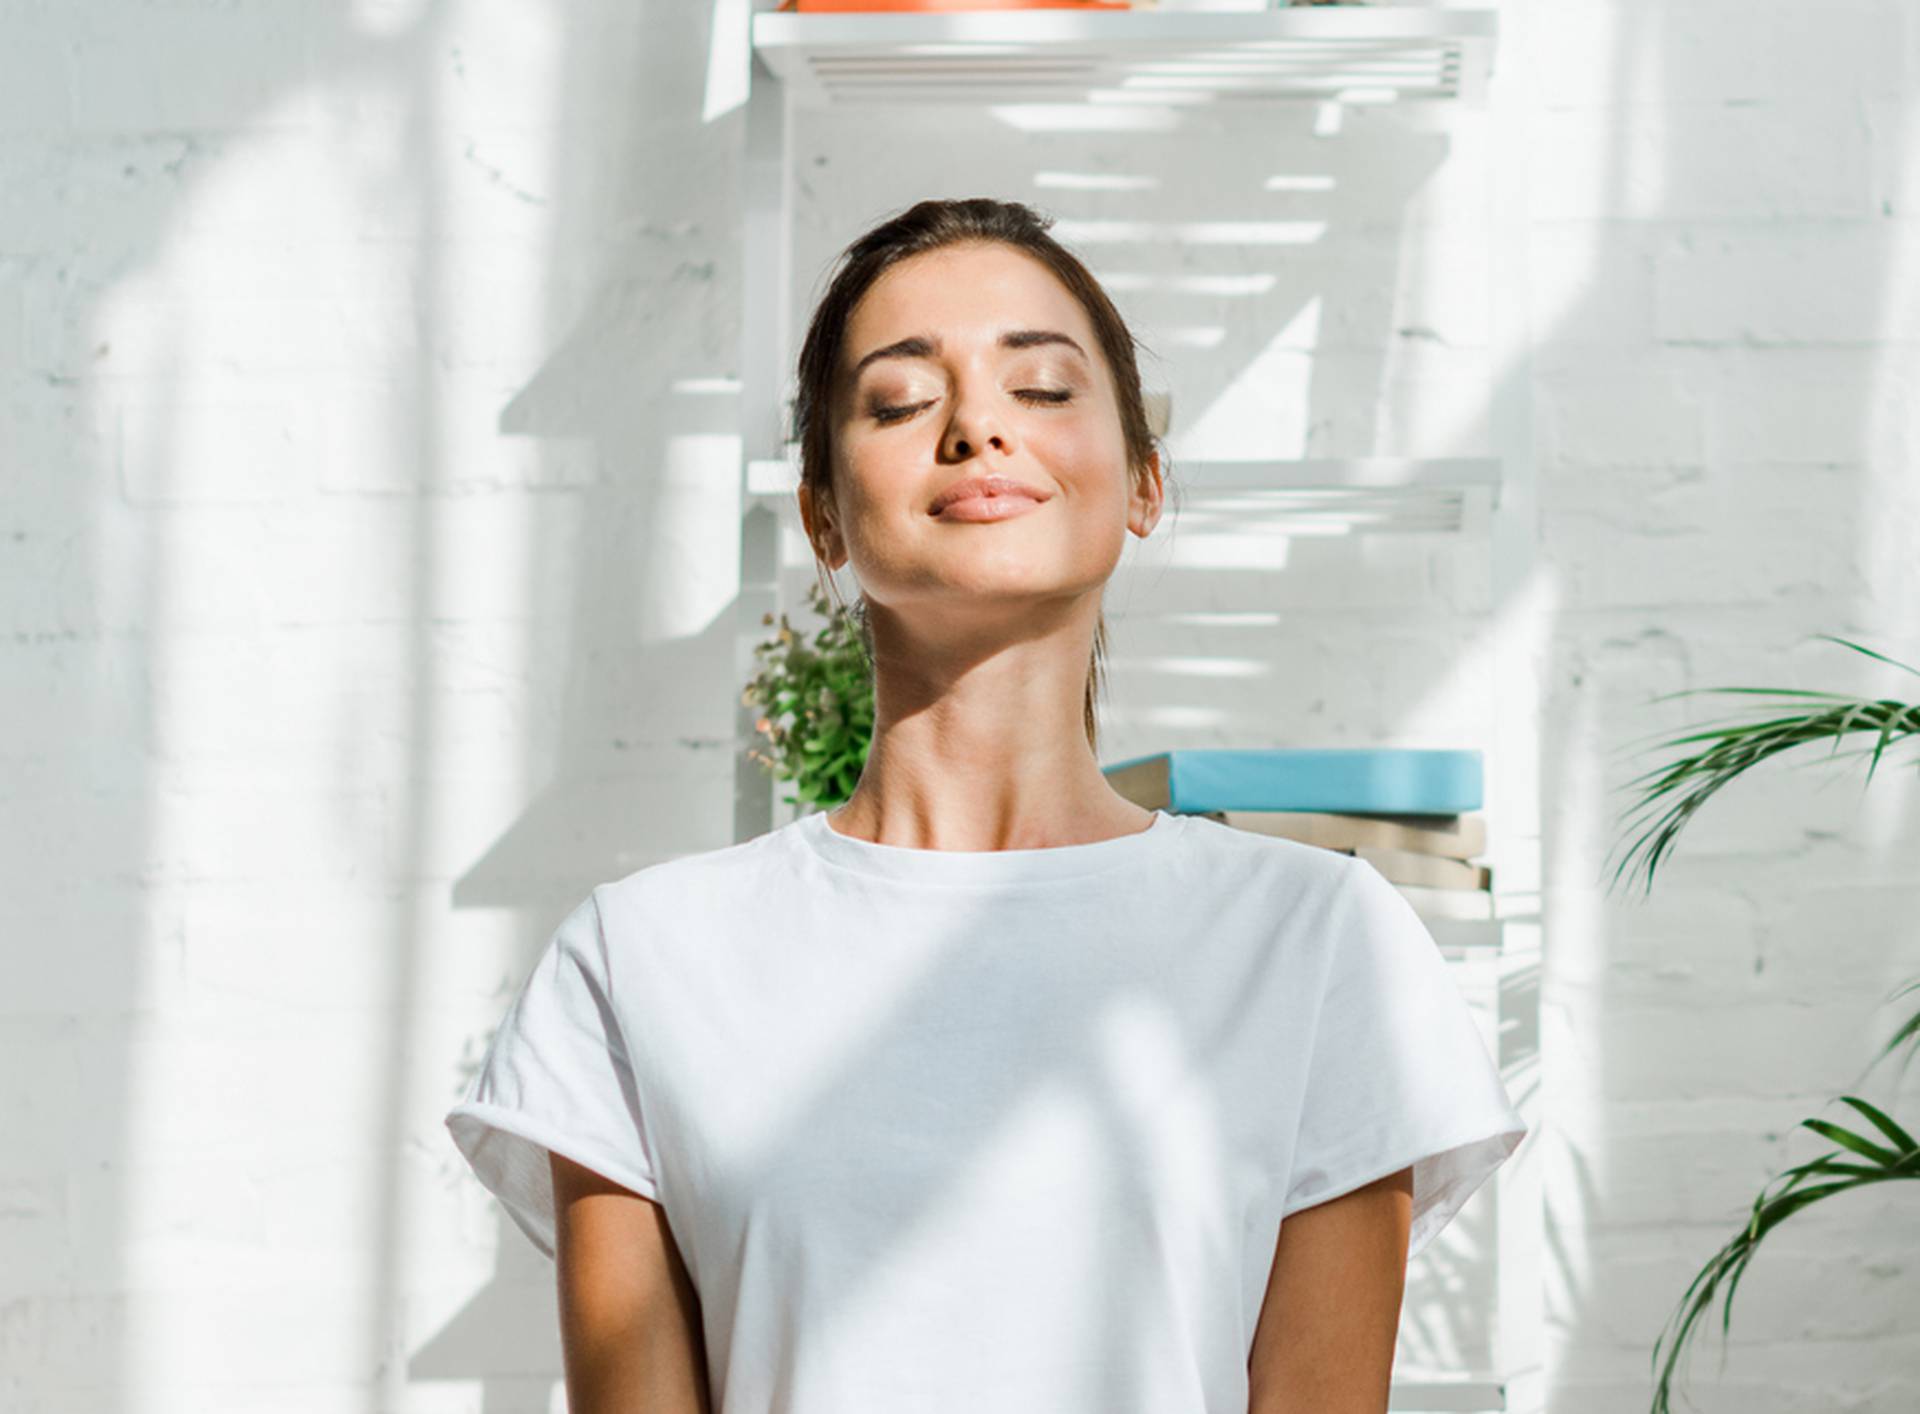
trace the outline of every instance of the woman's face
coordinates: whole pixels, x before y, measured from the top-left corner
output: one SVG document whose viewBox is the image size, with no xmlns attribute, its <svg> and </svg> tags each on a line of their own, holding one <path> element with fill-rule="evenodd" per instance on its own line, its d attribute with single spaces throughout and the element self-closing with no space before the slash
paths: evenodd
<svg viewBox="0 0 1920 1414">
<path fill-rule="evenodd" d="M 1145 537 L 1157 522 L 1161 504 L 1157 454 L 1147 489 L 1135 491 L 1110 371 L 1081 304 L 1042 262 L 1012 247 L 997 243 L 949 247 L 913 257 L 890 268 L 863 296 L 850 319 L 830 412 L 834 454 L 832 523 L 823 527 L 804 487 L 800 503 L 808 529 L 831 569 L 852 561 L 866 598 L 897 612 L 913 601 L 937 602 L 948 612 L 1097 593 L 1117 564 L 1127 531 Z M 968 500 L 935 514 L 936 502 L 971 478 L 989 475 L 1034 493 Z"/>
</svg>

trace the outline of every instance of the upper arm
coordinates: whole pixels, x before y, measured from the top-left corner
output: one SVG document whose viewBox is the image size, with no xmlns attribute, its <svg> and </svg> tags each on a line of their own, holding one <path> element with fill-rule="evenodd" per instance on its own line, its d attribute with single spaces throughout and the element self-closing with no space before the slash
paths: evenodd
<svg viewBox="0 0 1920 1414">
<path fill-rule="evenodd" d="M 1382 1414 L 1387 1409 L 1392 1365 L 1405 1282 L 1411 1214 L 1412 1169 L 1408 1168 L 1283 1218 L 1249 1360 L 1250 1414 Z"/>
<path fill-rule="evenodd" d="M 556 1153 L 550 1155 L 556 1219 L 556 1267 L 568 1406 L 573 1414 L 709 1414 L 710 1404 L 700 1310 L 696 1292 L 660 1205 Z"/>
</svg>

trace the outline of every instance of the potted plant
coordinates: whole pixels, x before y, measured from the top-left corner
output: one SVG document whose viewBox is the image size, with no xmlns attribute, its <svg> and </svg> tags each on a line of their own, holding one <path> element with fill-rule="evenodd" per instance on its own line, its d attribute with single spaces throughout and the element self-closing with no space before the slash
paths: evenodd
<svg viewBox="0 0 1920 1414">
<path fill-rule="evenodd" d="M 749 755 L 780 780 L 793 782 L 795 792 L 784 800 L 805 810 L 827 809 L 849 798 L 865 764 L 873 731 L 874 710 L 871 648 L 860 610 L 830 604 L 817 583 L 809 591 L 810 604 L 825 620 L 809 641 L 793 629 L 782 612 L 776 633 L 753 649 L 762 666 L 743 690 L 742 701 L 763 709 L 755 727 L 767 740 L 768 750 L 749 749 Z M 762 623 L 774 624 L 770 612 Z"/>
<path fill-rule="evenodd" d="M 1760 719 L 1728 720 L 1669 739 L 1662 746 L 1687 748 L 1679 759 L 1626 783 L 1645 787 L 1629 817 L 1661 812 L 1637 837 L 1614 872 L 1613 886 L 1640 860 L 1648 892 L 1656 869 L 1682 827 L 1713 794 L 1755 765 L 1798 747 L 1825 741 L 1836 756 L 1842 740 L 1860 733 L 1874 734 L 1867 781 L 1890 744 L 1920 740 L 1920 704 L 1802 690 L 1731 687 L 1687 690 L 1769 695 L 1782 701 L 1757 705 Z M 1782 1223 L 1814 1204 L 1882 1182 L 1920 1180 L 1920 1144 L 1909 1130 L 1865 1099 L 1846 1094 L 1837 1098 L 1858 1113 L 1852 1128 L 1815 1117 L 1802 1120 L 1801 1126 L 1840 1146 L 1771 1179 L 1754 1199 L 1748 1221 L 1711 1258 L 1688 1287 L 1654 1347 L 1651 1360 L 1658 1373 L 1651 1414 L 1670 1414 L 1670 1388 L 1679 1358 L 1723 1283 L 1722 1334 L 1730 1329 L 1731 1303 L 1739 1280 L 1765 1237 Z M 1869 1068 L 1920 1037 L 1919 1011 L 1901 1024 Z M 1846 640 L 1823 634 L 1818 636 L 1911 672 L 1920 671 Z M 1889 1001 L 1920 988 L 1918 977 L 1897 988 Z"/>
</svg>

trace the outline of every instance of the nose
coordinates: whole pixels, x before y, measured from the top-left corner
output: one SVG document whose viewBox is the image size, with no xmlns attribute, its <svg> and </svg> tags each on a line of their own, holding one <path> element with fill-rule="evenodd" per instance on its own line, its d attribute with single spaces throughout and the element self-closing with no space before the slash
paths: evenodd
<svg viewBox="0 0 1920 1414">
<path fill-rule="evenodd" d="M 976 454 L 976 444 L 963 434 L 950 436 L 948 447 L 948 457 L 953 460 L 964 460 Z M 1005 450 L 1005 440 L 998 434 L 987 434 L 979 445 L 989 445 L 998 450 Z"/>
<path fill-rule="evenodd" d="M 943 433 L 942 452 L 946 460 L 964 461 L 988 447 L 1003 453 L 1011 449 L 1011 436 L 985 395 L 973 395 L 961 392 L 956 395 L 952 414 Z"/>
</svg>

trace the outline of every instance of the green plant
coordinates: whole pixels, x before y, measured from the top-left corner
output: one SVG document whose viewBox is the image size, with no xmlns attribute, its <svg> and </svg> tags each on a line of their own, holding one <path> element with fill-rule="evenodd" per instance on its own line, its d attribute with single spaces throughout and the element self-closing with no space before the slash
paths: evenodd
<svg viewBox="0 0 1920 1414">
<path fill-rule="evenodd" d="M 1727 720 L 1665 741 L 1662 746 L 1695 748 L 1677 760 L 1626 783 L 1646 787 L 1632 812 L 1644 827 L 1615 870 L 1613 885 L 1628 873 L 1637 854 L 1644 864 L 1645 888 L 1650 892 L 1655 871 L 1682 827 L 1710 797 L 1752 766 L 1802 745 L 1830 740 L 1836 757 L 1841 739 L 1865 732 L 1874 733 L 1867 782 L 1890 744 L 1920 739 L 1920 704 L 1787 689 L 1719 688 L 1668 694 L 1656 701 L 1696 692 L 1763 693 L 1782 700 L 1757 706 L 1764 720 Z M 1739 1280 L 1766 1235 L 1795 1214 L 1820 1201 L 1881 1182 L 1920 1179 L 1920 1142 L 1880 1109 L 1854 1095 L 1838 1097 L 1871 1123 L 1875 1137 L 1816 1117 L 1803 1120 L 1801 1126 L 1840 1146 L 1769 1181 L 1754 1200 L 1748 1221 L 1695 1276 L 1653 1348 L 1652 1362 L 1658 1373 L 1651 1414 L 1670 1414 L 1670 1391 L 1678 1361 L 1723 1282 L 1722 1338 L 1730 1331 L 1731 1303 Z M 1868 1068 L 1920 1038 L 1919 1011 L 1903 1023 Z M 1919 675 L 1920 671 L 1846 640 L 1823 634 L 1818 636 Z M 1889 1001 L 1920 987 L 1918 977 L 1898 987 Z"/>
<path fill-rule="evenodd" d="M 810 589 L 810 604 L 826 620 L 809 641 L 791 627 L 784 612 L 774 635 L 753 649 L 762 666 L 743 690 L 742 701 L 763 709 L 755 727 L 769 742 L 770 752 L 750 748 L 749 754 L 778 779 L 793 782 L 794 793 L 785 797 L 786 803 L 828 808 L 849 798 L 864 766 L 871 742 L 874 714 L 872 663 L 856 612 L 830 603 L 817 583 Z M 774 624 L 771 612 L 761 621 Z"/>
</svg>

